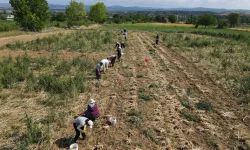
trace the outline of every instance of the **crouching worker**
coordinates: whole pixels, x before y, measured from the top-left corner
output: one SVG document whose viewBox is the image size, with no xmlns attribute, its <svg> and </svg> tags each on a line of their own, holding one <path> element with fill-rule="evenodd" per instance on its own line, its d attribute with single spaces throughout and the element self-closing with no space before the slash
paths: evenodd
<svg viewBox="0 0 250 150">
<path fill-rule="evenodd" d="M 98 105 L 97 105 L 95 100 L 94 99 L 90 99 L 89 102 L 87 110 L 84 112 L 84 117 L 86 117 L 93 121 L 94 121 L 98 118 L 100 114 L 99 112 Z"/>
<path fill-rule="evenodd" d="M 74 140 L 74 142 L 75 144 L 80 136 L 81 133 L 84 141 L 86 138 L 87 125 L 88 126 L 90 127 L 88 128 L 92 128 L 93 126 L 93 122 L 87 118 L 85 117 L 78 117 L 73 121 L 73 125 L 76 133 Z"/>
<path fill-rule="evenodd" d="M 103 64 L 101 71 L 106 72 L 106 70 L 108 70 L 110 62 L 110 60 L 106 59 L 102 59 L 101 61 Z"/>
<path fill-rule="evenodd" d="M 101 72 L 103 64 L 101 61 L 97 66 L 96 69 L 96 76 L 97 80 L 100 80 L 101 78 Z"/>
<path fill-rule="evenodd" d="M 111 65 L 113 68 L 116 60 L 116 57 L 117 56 L 113 55 L 106 58 L 111 61 Z"/>
</svg>

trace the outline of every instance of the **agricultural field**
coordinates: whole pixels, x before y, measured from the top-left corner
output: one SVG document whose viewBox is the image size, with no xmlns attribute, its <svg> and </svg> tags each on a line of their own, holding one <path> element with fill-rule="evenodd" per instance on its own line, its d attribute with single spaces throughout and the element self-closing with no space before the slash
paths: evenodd
<svg viewBox="0 0 250 150">
<path fill-rule="evenodd" d="M 93 129 L 87 131 L 87 141 L 79 140 L 79 149 L 94 150 L 94 148 L 112 150 L 126 150 L 130 149 L 139 150 L 182 150 L 201 150 L 250 149 L 250 78 L 249 74 L 250 70 L 250 32 L 236 31 L 228 29 L 195 29 L 190 26 L 167 26 L 159 24 L 125 24 L 123 25 L 105 25 L 93 28 L 58 32 L 38 37 L 11 40 L 1 44 L 0 52 L 0 119 L 1 124 L 0 139 L 0 149 L 56 149 L 67 149 L 71 143 L 75 133 L 72 123 L 74 116 L 81 114 L 87 107 L 87 102 L 90 97 L 96 99 L 101 113 L 100 117 L 95 123 Z M 96 81 L 94 70 L 98 62 L 109 55 L 116 54 L 115 43 L 124 40 L 120 32 L 125 27 L 128 31 L 128 38 L 121 63 L 116 62 L 115 67 L 111 68 L 103 76 L 101 81 Z M 106 119 L 111 116 L 116 117 L 118 123 L 114 126 L 109 126 Z M 154 40 L 157 33 L 160 37 L 160 44 L 156 47 Z M 149 62 L 145 62 L 145 58 L 149 58 Z"/>
</svg>

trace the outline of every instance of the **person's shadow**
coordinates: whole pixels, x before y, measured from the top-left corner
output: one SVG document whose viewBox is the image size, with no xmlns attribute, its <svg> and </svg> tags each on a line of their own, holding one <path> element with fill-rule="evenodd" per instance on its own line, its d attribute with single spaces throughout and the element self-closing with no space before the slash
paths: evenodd
<svg viewBox="0 0 250 150">
<path fill-rule="evenodd" d="M 69 148 L 72 143 L 72 138 L 61 138 L 57 140 L 56 139 L 55 143 L 58 147 L 59 148 Z"/>
</svg>

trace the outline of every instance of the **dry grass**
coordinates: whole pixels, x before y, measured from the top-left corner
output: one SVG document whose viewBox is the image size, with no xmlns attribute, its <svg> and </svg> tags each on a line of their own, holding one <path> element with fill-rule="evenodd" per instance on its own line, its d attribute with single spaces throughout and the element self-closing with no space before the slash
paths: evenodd
<svg viewBox="0 0 250 150">
<path fill-rule="evenodd" d="M 94 73 L 90 70 L 96 66 L 91 66 L 87 72 L 82 72 L 82 76 L 86 76 L 90 90 L 86 93 L 76 93 L 72 90 L 72 97 L 68 98 L 63 94 L 50 93 L 51 90 L 27 91 L 24 84 L 18 84 L 10 89 L 4 89 L 0 92 L 1 104 L 0 102 L 1 128 L 7 129 L 0 133 L 0 144 L 11 149 L 21 149 L 13 145 L 25 139 L 22 135 L 26 135 L 25 112 L 31 117 L 38 129 L 42 131 L 43 138 L 40 143 L 30 145 L 31 149 L 64 149 L 68 147 L 75 133 L 72 124 L 73 117 L 86 109 L 88 99 L 91 97 L 97 100 L 101 114 L 93 129 L 87 131 L 87 141 L 79 141 L 80 148 L 93 150 L 98 145 L 104 149 L 118 150 L 135 149 L 194 149 L 200 147 L 207 149 L 215 148 L 228 149 L 239 147 L 248 148 L 249 136 L 242 133 L 249 133 L 249 129 L 242 121 L 240 116 L 246 116 L 244 112 L 238 112 L 241 108 L 221 87 L 211 81 L 210 75 L 216 74 L 222 71 L 218 66 L 222 67 L 221 60 L 225 56 L 213 48 L 222 48 L 232 41 L 218 38 L 189 34 L 177 34 L 171 33 L 166 36 L 162 33 L 160 37 L 165 37 L 164 44 L 160 43 L 157 47 L 152 45 L 155 33 L 129 32 L 128 47 L 124 51 L 122 62 L 116 63 L 114 68 L 110 68 L 103 76 L 102 82 L 94 80 Z M 70 62 L 81 54 L 84 55 L 79 59 L 93 58 L 97 61 L 115 53 L 114 44 L 109 51 L 104 51 L 104 46 L 100 46 L 97 52 L 82 53 L 62 51 L 58 53 L 46 63 L 41 59 L 36 61 L 45 65 L 34 72 L 35 77 L 44 72 L 64 74 L 62 76 L 83 70 L 76 67 L 78 60 L 75 59 L 71 69 L 64 68 L 68 63 L 61 63 L 60 59 L 65 58 L 65 62 Z M 42 56 L 47 58 L 51 53 L 47 51 L 34 52 L 27 51 L 28 55 L 35 58 Z M 223 49 L 231 53 L 235 50 L 239 53 L 245 44 L 232 43 L 233 50 Z M 118 123 L 114 126 L 110 126 L 106 123 L 111 116 L 116 117 Z M 196 108 L 196 104 L 205 99 L 209 103 L 203 103 Z M 235 61 L 239 60 L 243 55 L 237 53 Z M 227 69 L 236 69 L 224 62 Z M 204 111 L 206 107 L 214 106 L 210 111 Z M 122 37 L 116 36 L 111 38 L 115 41 Z M 148 63 L 144 62 L 145 57 L 150 59 Z M 5 54 L 1 56 L 6 56 L 9 51 L 4 49 Z M 82 67 L 88 66 L 89 59 Z M 202 66 L 202 71 L 197 67 L 195 65 Z M 23 51 L 15 51 L 20 55 Z M 235 113 L 238 117 L 231 118 Z M 19 124 L 12 124 L 18 120 Z M 237 137 L 244 139 L 240 141 Z M 9 53 L 14 56 L 14 52 Z"/>
</svg>

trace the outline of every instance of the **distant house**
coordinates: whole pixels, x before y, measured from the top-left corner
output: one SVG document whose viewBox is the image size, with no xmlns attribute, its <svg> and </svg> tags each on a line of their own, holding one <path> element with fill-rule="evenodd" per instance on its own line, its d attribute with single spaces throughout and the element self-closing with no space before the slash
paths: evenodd
<svg viewBox="0 0 250 150">
<path fill-rule="evenodd" d="M 7 19 L 14 19 L 14 15 L 9 15 L 8 14 Z"/>
</svg>

